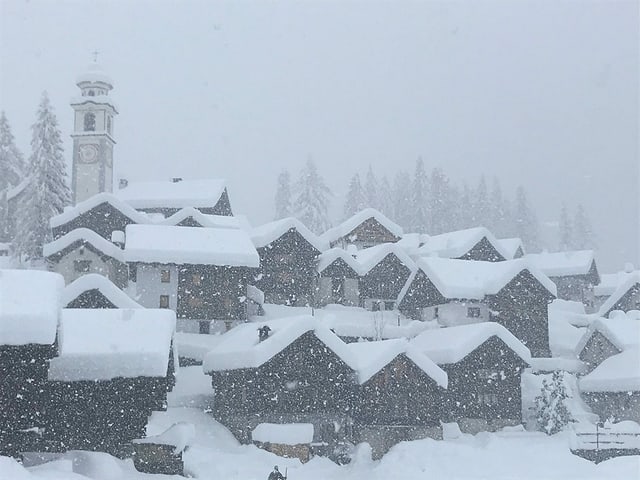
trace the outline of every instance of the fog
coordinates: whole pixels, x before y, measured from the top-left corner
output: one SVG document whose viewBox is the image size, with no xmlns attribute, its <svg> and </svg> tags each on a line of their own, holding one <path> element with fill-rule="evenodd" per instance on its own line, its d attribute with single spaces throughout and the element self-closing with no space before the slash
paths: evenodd
<svg viewBox="0 0 640 480">
<path fill-rule="evenodd" d="M 234 211 L 247 214 L 254 224 L 272 220 L 277 173 L 286 167 L 295 176 L 309 156 L 315 160 L 334 193 L 336 221 L 350 176 L 371 166 L 377 174 L 393 176 L 398 169 L 412 170 L 416 159 L 422 156 L 428 170 L 439 165 L 454 182 L 476 184 L 480 175 L 499 178 L 504 191 L 512 197 L 518 184 L 523 184 L 549 237 L 564 200 L 572 211 L 579 202 L 586 206 L 598 238 L 598 260 L 603 273 L 620 269 L 626 260 L 639 264 L 638 45 L 638 4 L 634 1 L 600 2 L 355 2 L 133 2 L 29 1 L 3 0 L 1 7 L 0 108 L 5 111 L 22 152 L 29 154 L 30 129 L 42 90 L 47 90 L 56 109 L 70 163 L 72 115 L 68 100 L 78 92 L 74 79 L 91 62 L 93 50 L 116 84 L 111 94 L 120 107 L 115 124 L 115 176 L 135 179 L 226 177 Z"/>
</svg>

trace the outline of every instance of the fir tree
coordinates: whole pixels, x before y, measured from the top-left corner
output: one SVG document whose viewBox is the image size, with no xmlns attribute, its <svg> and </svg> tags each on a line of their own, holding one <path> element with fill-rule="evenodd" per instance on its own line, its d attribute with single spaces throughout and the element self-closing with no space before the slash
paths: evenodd
<svg viewBox="0 0 640 480">
<path fill-rule="evenodd" d="M 572 227 L 571 221 L 569 217 L 567 209 L 565 204 L 563 202 L 561 209 L 559 223 L 559 251 L 566 251 L 572 249 L 574 245 Z"/>
<path fill-rule="evenodd" d="M 379 195 L 379 210 L 384 214 L 394 220 L 394 214 L 392 193 L 392 189 L 391 185 L 387 176 L 386 175 L 382 177 L 380 182 Z"/>
<path fill-rule="evenodd" d="M 289 217 L 292 215 L 291 193 L 291 184 L 289 170 L 283 170 L 278 176 L 276 193 L 275 198 L 275 203 L 276 211 L 275 218 L 276 220 Z"/>
<path fill-rule="evenodd" d="M 37 121 L 32 127 L 31 154 L 29 160 L 28 178 L 24 193 L 25 196 L 17 215 L 17 233 L 14 245 L 14 253 L 20 258 L 30 260 L 42 257 L 42 246 L 52 240 L 49 225 L 50 218 L 61 213 L 66 205 L 70 204 L 71 194 L 67 181 L 67 176 L 60 131 L 47 94 L 44 91 L 37 115 Z"/>
<path fill-rule="evenodd" d="M 566 387 L 565 380 L 563 372 L 553 372 L 551 382 L 547 378 L 543 379 L 540 395 L 535 398 L 534 408 L 536 415 L 536 421 L 539 429 L 548 435 L 552 435 L 561 431 L 570 423 L 575 422 L 567 406 L 567 399 L 570 397 Z"/>
<path fill-rule="evenodd" d="M 474 203 L 472 199 L 472 195 L 471 190 L 466 183 L 463 186 L 463 191 L 459 207 L 459 229 L 464 229 L 469 228 L 475 226 L 473 223 L 473 217 Z"/>
<path fill-rule="evenodd" d="M 451 230 L 452 204 L 450 194 L 449 180 L 441 169 L 435 167 L 431 173 L 430 180 L 428 206 L 429 204 L 430 222 L 430 234 L 435 235 L 443 233 Z"/>
<path fill-rule="evenodd" d="M 404 171 L 400 171 L 395 175 L 392 194 L 393 212 L 393 220 L 399 224 L 404 230 L 410 230 L 412 225 L 411 202 L 412 202 L 411 185 L 411 179 L 409 174 Z"/>
<path fill-rule="evenodd" d="M 487 226 L 495 235 L 501 238 L 504 238 L 508 236 L 507 229 L 507 209 L 505 205 L 505 201 L 502 194 L 502 190 L 498 179 L 494 176 L 490 200 L 490 213 L 489 215 L 490 219 Z"/>
<path fill-rule="evenodd" d="M 374 173 L 370 165 L 365 180 L 364 192 L 366 207 L 373 208 L 379 210 L 380 208 L 379 191 L 379 187 L 378 182 Z"/>
<path fill-rule="evenodd" d="M 330 226 L 328 218 L 328 205 L 331 192 L 318 172 L 314 162 L 310 158 L 301 172 L 300 178 L 296 186 L 296 217 L 312 231 L 319 234 L 327 230 Z"/>
<path fill-rule="evenodd" d="M 427 206 L 428 190 L 428 179 L 422 158 L 417 158 L 411 194 L 412 193 L 410 206 L 411 214 L 411 230 L 415 233 L 427 233 L 429 230 Z"/>
<path fill-rule="evenodd" d="M 478 184 L 478 186 L 475 192 L 475 198 L 473 212 L 473 225 L 478 226 L 489 227 L 490 219 L 490 207 L 487 187 L 484 175 L 482 175 Z"/>
<path fill-rule="evenodd" d="M 366 202 L 363 189 L 361 185 L 359 174 L 356 173 L 350 181 L 344 208 L 344 217 L 348 218 L 365 208 Z"/>
<path fill-rule="evenodd" d="M 9 230 L 9 224 L 15 222 L 15 218 L 9 218 L 8 197 L 8 191 L 11 186 L 16 186 L 23 180 L 25 173 L 25 164 L 22 154 L 15 145 L 14 138 L 9 124 L 4 112 L 0 112 L 0 241 L 6 242 L 11 241 L 11 232 Z"/>
<path fill-rule="evenodd" d="M 535 214 L 529 205 L 524 188 L 519 186 L 516 193 L 516 202 L 514 215 L 516 235 L 522 240 L 528 251 L 538 251 L 540 247 L 539 242 L 538 224 Z"/>
<path fill-rule="evenodd" d="M 573 248 L 578 249 L 578 250 L 595 248 L 595 242 L 593 230 L 585 209 L 582 204 L 579 204 L 576 211 L 573 224 Z"/>
</svg>

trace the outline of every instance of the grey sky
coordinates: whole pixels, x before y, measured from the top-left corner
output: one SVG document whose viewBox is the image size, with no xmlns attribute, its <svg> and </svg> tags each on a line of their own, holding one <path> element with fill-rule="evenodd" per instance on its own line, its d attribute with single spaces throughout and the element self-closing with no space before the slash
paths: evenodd
<svg viewBox="0 0 640 480">
<path fill-rule="evenodd" d="M 93 49 L 100 50 L 100 62 L 116 82 L 112 95 L 121 109 L 115 125 L 117 173 L 130 179 L 163 179 L 171 176 L 228 178 L 233 209 L 247 214 L 255 224 L 272 219 L 276 173 L 287 167 L 295 175 L 310 154 L 341 202 L 350 175 L 371 165 L 378 174 L 392 174 L 400 168 L 412 169 L 416 158 L 422 155 L 428 168 L 440 165 L 455 182 L 476 182 L 480 174 L 497 177 L 511 196 L 519 183 L 526 187 L 542 221 L 556 221 L 561 200 L 571 208 L 584 202 L 600 237 L 599 260 L 605 272 L 621 268 L 624 261 L 638 262 L 638 105 L 638 3 L 634 1 L 368 2 L 248 2 L 34 1 L 1 0 L 0 109 L 5 109 L 21 149 L 28 154 L 29 132 L 41 91 L 47 89 L 56 109 L 70 158 L 71 109 L 67 103 L 78 91 L 73 80 L 89 63 Z"/>
</svg>

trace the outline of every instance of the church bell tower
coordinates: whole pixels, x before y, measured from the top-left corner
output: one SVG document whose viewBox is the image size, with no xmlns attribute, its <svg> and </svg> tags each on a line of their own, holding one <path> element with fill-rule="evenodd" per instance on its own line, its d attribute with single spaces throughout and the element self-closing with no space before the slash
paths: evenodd
<svg viewBox="0 0 640 480">
<path fill-rule="evenodd" d="M 76 204 L 85 200 L 98 193 L 105 192 L 113 192 L 113 148 L 115 144 L 114 135 L 114 118 L 118 114 L 117 107 L 109 95 L 114 85 L 95 60 L 88 68 L 86 72 L 77 78 L 76 83 L 81 92 L 81 96 L 75 97 L 71 100 L 71 105 L 74 111 L 73 152 L 72 181 L 73 203 Z"/>
</svg>

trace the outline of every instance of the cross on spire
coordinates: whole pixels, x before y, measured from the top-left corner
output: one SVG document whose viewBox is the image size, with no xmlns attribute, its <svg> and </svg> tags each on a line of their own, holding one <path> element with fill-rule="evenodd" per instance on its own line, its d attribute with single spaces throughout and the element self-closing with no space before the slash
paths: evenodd
<svg viewBox="0 0 640 480">
<path fill-rule="evenodd" d="M 92 53 L 92 54 L 94 58 L 94 63 L 97 63 L 97 59 L 100 52 L 98 50 L 94 50 Z"/>
</svg>

